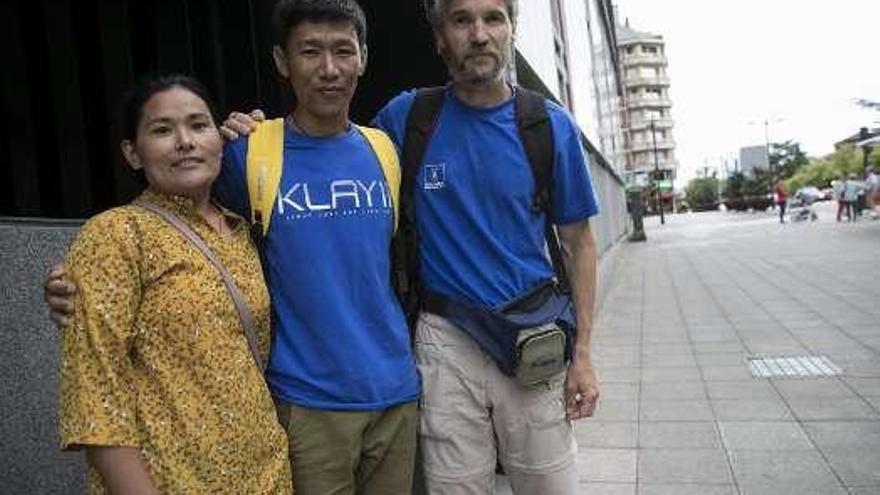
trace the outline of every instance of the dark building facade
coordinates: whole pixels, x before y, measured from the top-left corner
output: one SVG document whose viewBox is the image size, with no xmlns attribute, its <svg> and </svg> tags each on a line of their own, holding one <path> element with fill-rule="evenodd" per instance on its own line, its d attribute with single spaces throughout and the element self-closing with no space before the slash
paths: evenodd
<svg viewBox="0 0 880 495">
<path fill-rule="evenodd" d="M 130 199 L 140 188 L 123 164 L 118 145 L 118 108 L 126 90 L 137 80 L 150 75 L 180 73 L 194 75 L 207 85 L 224 116 L 231 110 L 263 108 L 272 116 L 285 112 L 291 102 L 271 63 L 272 36 L 270 19 L 274 0 L 16 0 L 0 2 L 0 19 L 5 20 L 0 39 L 6 50 L 6 63 L 0 78 L 0 216 L 68 218 L 83 218 Z M 352 119 L 366 123 L 382 103 L 402 89 L 444 82 L 445 69 L 433 50 L 430 30 L 416 0 L 377 0 L 361 2 L 368 16 L 369 64 L 353 103 Z"/>
</svg>

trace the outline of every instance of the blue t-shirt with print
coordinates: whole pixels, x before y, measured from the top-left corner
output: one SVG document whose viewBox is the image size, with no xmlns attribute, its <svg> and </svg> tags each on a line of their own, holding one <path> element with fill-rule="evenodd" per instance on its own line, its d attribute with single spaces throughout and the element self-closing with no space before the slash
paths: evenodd
<svg viewBox="0 0 880 495">
<path fill-rule="evenodd" d="M 275 316 L 275 330 L 266 377 L 272 394 L 280 401 L 314 409 L 347 410 L 378 410 L 416 399 L 421 391 L 405 320 L 391 286 L 389 251 L 393 228 L 393 210 L 390 196 L 379 161 L 357 128 L 351 124 L 346 134 L 328 138 L 311 137 L 286 129 L 284 140 L 283 171 L 266 242 L 268 282 Z M 246 218 L 250 218 L 246 179 L 247 140 L 243 138 L 227 144 L 224 153 L 222 171 L 213 188 L 218 201 Z"/>
<path fill-rule="evenodd" d="M 476 305 L 493 307 L 510 300 L 554 275 L 545 250 L 545 214 L 533 212 L 534 179 L 516 128 L 514 97 L 490 108 L 473 108 L 457 98 L 450 85 L 416 180 L 414 205 L 420 244 L 420 275 L 427 290 Z M 551 221 L 556 224 L 568 224 L 584 220 L 599 212 L 579 131 L 571 116 L 559 106 L 547 101 L 555 142 L 555 154 L 552 186 Z M 377 115 L 374 124 L 384 129 L 401 149 L 408 115 L 416 93 L 409 90 L 392 99 Z"/>
</svg>

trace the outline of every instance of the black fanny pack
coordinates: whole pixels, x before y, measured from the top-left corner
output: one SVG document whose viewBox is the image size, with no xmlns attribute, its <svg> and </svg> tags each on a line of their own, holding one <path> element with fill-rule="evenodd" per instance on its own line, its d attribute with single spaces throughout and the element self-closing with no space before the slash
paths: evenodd
<svg viewBox="0 0 880 495">
<path fill-rule="evenodd" d="M 562 292 L 554 281 L 550 280 L 525 293 L 495 308 L 486 308 L 474 306 L 432 293 L 426 294 L 424 310 L 445 318 L 460 328 L 478 343 L 482 350 L 494 359 L 501 371 L 508 375 L 516 377 L 521 384 L 530 385 L 544 382 L 565 369 L 572 353 L 572 344 L 576 331 L 576 322 L 570 295 Z"/>
</svg>

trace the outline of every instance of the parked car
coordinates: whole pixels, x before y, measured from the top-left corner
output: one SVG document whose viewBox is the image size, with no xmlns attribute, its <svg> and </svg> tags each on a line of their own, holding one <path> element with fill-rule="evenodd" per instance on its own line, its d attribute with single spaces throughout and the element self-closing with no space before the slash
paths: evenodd
<svg viewBox="0 0 880 495">
<path fill-rule="evenodd" d="M 806 186 L 797 190 L 794 196 L 795 199 L 800 201 L 807 205 L 811 204 L 817 201 L 822 201 L 827 199 L 826 194 L 814 186 Z"/>
</svg>

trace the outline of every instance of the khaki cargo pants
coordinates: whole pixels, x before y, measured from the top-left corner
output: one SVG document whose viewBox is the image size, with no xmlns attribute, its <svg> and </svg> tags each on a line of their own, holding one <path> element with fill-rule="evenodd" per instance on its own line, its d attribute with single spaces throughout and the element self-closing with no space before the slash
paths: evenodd
<svg viewBox="0 0 880 495">
<path fill-rule="evenodd" d="M 429 495 L 493 494 L 496 459 L 501 462 L 517 495 L 573 495 L 577 492 L 576 446 L 571 422 L 565 419 L 563 396 L 564 372 L 543 386 L 523 387 L 515 379 L 503 374 L 473 340 L 444 318 L 424 312 L 418 322 L 415 339 L 416 357 L 422 379 L 423 395 L 421 400 L 419 429 L 426 484 Z"/>
<path fill-rule="evenodd" d="M 294 492 L 299 495 L 411 495 L 415 457 L 417 422 L 417 402 L 410 402 L 379 411 L 337 411 L 310 409 L 292 405 L 276 404 L 278 418 L 288 435 Z"/>
</svg>

